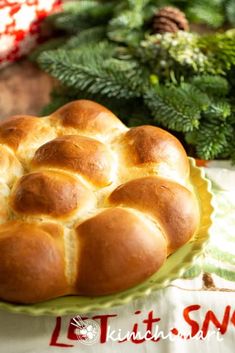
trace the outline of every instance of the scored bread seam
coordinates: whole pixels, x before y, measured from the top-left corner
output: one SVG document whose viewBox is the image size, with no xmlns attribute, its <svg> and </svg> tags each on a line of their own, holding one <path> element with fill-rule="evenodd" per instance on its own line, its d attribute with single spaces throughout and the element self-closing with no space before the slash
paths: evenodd
<svg viewBox="0 0 235 353">
<path fill-rule="evenodd" d="M 64 241 L 65 261 L 65 275 L 67 279 L 69 286 L 71 286 L 72 287 L 74 283 L 76 278 L 77 256 L 76 257 L 77 251 L 77 244 L 75 235 L 75 231 L 74 229 L 64 228 L 65 229 L 64 234 Z"/>
</svg>

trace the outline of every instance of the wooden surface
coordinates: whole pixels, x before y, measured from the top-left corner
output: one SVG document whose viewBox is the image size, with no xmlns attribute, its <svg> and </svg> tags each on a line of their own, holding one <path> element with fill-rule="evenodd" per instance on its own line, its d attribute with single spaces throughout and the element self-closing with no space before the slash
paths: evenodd
<svg viewBox="0 0 235 353">
<path fill-rule="evenodd" d="M 34 65 L 26 60 L 23 60 L 6 67 L 0 70 L 0 119 L 17 114 L 26 114 L 37 115 L 43 106 L 48 103 L 50 98 L 49 95 L 52 85 L 52 81 L 49 76 L 42 72 Z"/>
</svg>

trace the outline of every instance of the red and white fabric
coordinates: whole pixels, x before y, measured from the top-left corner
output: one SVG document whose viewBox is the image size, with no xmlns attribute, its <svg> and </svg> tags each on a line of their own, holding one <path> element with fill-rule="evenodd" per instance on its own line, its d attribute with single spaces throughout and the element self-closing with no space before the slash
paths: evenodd
<svg viewBox="0 0 235 353">
<path fill-rule="evenodd" d="M 16 60 L 30 51 L 38 42 L 40 35 L 40 26 L 42 21 L 50 14 L 60 8 L 61 0 L 0 0 L 0 68 Z"/>
</svg>

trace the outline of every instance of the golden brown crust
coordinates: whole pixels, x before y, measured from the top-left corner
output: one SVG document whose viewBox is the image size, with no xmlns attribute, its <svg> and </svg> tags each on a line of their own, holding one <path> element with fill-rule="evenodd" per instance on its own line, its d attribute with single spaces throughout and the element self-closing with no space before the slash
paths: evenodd
<svg viewBox="0 0 235 353">
<path fill-rule="evenodd" d="M 27 215 L 47 215 L 55 218 L 60 217 L 73 215 L 74 211 L 82 211 L 84 207 L 87 207 L 87 203 L 93 202 L 93 195 L 83 184 L 73 177 L 62 172 L 48 171 L 42 171 L 28 174 L 22 177 L 14 188 L 11 198 L 11 206 L 16 213 Z"/>
<path fill-rule="evenodd" d="M 168 244 L 168 253 L 174 251 L 188 241 L 194 234 L 200 222 L 200 216 L 197 201 L 193 195 L 189 190 L 177 183 L 160 177 L 153 176 L 132 180 L 120 186 L 112 192 L 109 198 L 111 205 L 121 205 L 135 208 L 145 213 L 151 214 L 156 220 L 164 231 Z"/>
<path fill-rule="evenodd" d="M 79 294 L 90 295 L 104 295 L 124 290 L 137 284 L 149 277 L 162 265 L 166 257 L 166 247 L 164 238 L 157 228 L 151 229 L 144 220 L 126 209 L 117 208 L 106 210 L 94 217 L 87 220 L 78 226 L 76 230 L 78 239 L 79 259 L 78 271 L 76 288 Z"/>
<path fill-rule="evenodd" d="M 145 126 L 141 126 L 130 129 L 124 136 L 123 142 L 126 147 L 126 154 L 127 160 L 131 161 L 132 164 L 139 166 L 146 164 L 155 163 L 161 165 L 161 163 L 166 164 L 174 171 L 176 171 L 180 177 L 187 178 L 189 174 L 189 165 L 186 153 L 180 142 L 171 134 L 157 127 L 147 125 Z"/>
<path fill-rule="evenodd" d="M 111 183 L 113 165 L 112 162 L 112 156 L 105 145 L 98 141 L 87 137 L 75 135 L 70 135 L 57 138 L 40 147 L 36 152 L 32 162 L 32 167 L 43 167 L 47 166 L 52 167 L 56 167 L 69 170 L 80 174 L 95 185 L 101 187 L 105 186 Z"/>
<path fill-rule="evenodd" d="M 52 118 L 60 119 L 63 125 L 63 126 L 75 128 L 85 132 L 98 133 L 104 134 L 115 129 L 123 129 L 124 126 L 121 122 L 113 113 L 103 106 L 99 104 L 89 100 L 76 100 L 78 101 L 71 102 L 65 105 L 52 114 Z"/>
<path fill-rule="evenodd" d="M 1 251 L 0 262 L 0 298 L 4 300 L 20 303 L 33 303 L 46 300 L 63 295 L 68 294 L 68 286 L 64 271 L 65 265 L 64 260 L 63 237 L 63 230 L 61 226 L 57 225 L 55 226 L 39 225 L 17 221 L 14 221 L 0 226 L 0 247 Z M 53 234 L 56 233 L 56 238 Z"/>
<path fill-rule="evenodd" d="M 18 148 L 21 142 L 25 140 L 28 136 L 32 134 L 39 124 L 39 119 L 36 117 L 24 115 L 17 115 L 19 116 L 14 116 L 0 122 L 0 142 L 6 144 L 14 150 L 16 151 Z"/>
<path fill-rule="evenodd" d="M 81 100 L 69 103 L 51 115 L 40 119 L 32 116 L 16 116 L 0 123 L 0 299 L 22 303 L 34 303 L 67 294 L 104 295 L 127 289 L 145 280 L 159 269 L 164 262 L 167 255 L 189 240 L 195 233 L 200 222 L 198 204 L 192 192 L 189 177 L 189 165 L 185 151 L 179 141 L 166 131 L 152 126 L 144 126 L 128 129 L 114 114 L 104 107 L 92 101 Z M 119 183 L 126 183 L 114 189 Z M 180 185 L 187 185 L 188 189 Z"/>
</svg>

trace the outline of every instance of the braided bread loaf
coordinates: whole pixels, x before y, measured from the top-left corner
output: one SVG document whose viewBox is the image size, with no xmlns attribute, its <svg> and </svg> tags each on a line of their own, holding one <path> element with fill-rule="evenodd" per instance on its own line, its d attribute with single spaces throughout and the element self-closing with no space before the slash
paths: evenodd
<svg viewBox="0 0 235 353">
<path fill-rule="evenodd" d="M 16 116 L 0 122 L 0 299 L 20 303 L 34 303 L 65 295 L 79 294 L 92 296 L 109 294 L 124 290 L 138 284 L 146 279 L 160 268 L 168 255 L 188 241 L 196 232 L 200 219 L 198 203 L 189 180 L 189 164 L 185 151 L 177 139 L 167 132 L 159 128 L 151 126 L 142 126 L 129 129 L 111 112 L 97 103 L 85 100 L 79 100 L 65 105 L 50 116 L 41 118 L 30 116 Z"/>
</svg>

